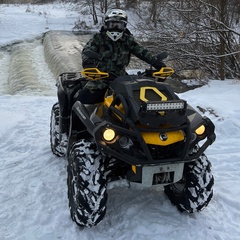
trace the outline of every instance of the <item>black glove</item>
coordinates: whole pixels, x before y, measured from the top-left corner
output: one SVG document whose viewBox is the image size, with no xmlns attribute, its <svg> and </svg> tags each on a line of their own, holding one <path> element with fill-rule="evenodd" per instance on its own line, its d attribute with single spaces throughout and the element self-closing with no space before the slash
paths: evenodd
<svg viewBox="0 0 240 240">
<path fill-rule="evenodd" d="M 165 63 L 162 62 L 163 59 L 167 58 L 168 54 L 167 52 L 163 52 L 155 56 L 152 64 L 151 65 L 155 68 L 159 70 L 163 67 L 166 67 Z"/>
<path fill-rule="evenodd" d="M 98 63 L 95 59 L 84 59 L 82 62 L 83 69 L 84 68 L 92 68 L 97 67 Z"/>
<path fill-rule="evenodd" d="M 163 67 L 167 67 L 166 66 L 161 60 L 156 60 L 152 65 L 155 69 L 159 70 Z"/>
<path fill-rule="evenodd" d="M 82 64 L 83 68 L 91 68 L 98 67 L 100 62 L 101 62 L 101 59 L 100 59 L 98 54 L 95 52 L 91 50 L 85 49 L 87 50 L 83 50 L 82 55 Z"/>
</svg>

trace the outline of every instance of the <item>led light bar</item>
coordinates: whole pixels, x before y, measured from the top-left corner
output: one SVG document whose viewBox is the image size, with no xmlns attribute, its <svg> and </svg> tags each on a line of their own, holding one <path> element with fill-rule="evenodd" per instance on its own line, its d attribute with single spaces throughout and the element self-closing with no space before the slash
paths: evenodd
<svg viewBox="0 0 240 240">
<path fill-rule="evenodd" d="M 145 103 L 145 111 L 169 111 L 180 110 L 184 110 L 186 107 L 186 101 L 182 100 L 178 100 L 174 101 L 170 101 L 152 102 L 150 101 Z"/>
</svg>

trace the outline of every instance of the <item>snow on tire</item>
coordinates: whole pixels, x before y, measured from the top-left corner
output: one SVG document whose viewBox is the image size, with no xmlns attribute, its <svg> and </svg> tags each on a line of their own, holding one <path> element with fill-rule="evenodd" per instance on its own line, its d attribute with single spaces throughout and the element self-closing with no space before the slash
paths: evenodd
<svg viewBox="0 0 240 240">
<path fill-rule="evenodd" d="M 64 147 L 60 146 L 60 133 L 59 120 L 60 116 L 59 103 L 55 103 L 52 108 L 51 114 L 50 125 L 50 141 L 51 149 L 54 154 L 59 157 L 63 157 L 65 155 L 65 151 Z"/>
<path fill-rule="evenodd" d="M 184 173 L 183 179 L 176 183 L 171 185 L 165 186 L 165 192 L 169 198 L 172 203 L 177 206 L 180 211 L 185 211 L 189 213 L 200 211 L 207 206 L 211 199 L 213 195 L 213 190 L 214 180 L 213 176 L 211 172 L 211 164 L 204 153 L 199 158 L 192 162 L 185 164 Z"/>
<path fill-rule="evenodd" d="M 68 195 L 70 211 L 72 220 L 79 226 L 84 226 L 89 228 L 98 224 L 102 220 L 105 215 L 106 211 L 107 195 L 107 190 L 106 179 L 104 175 L 104 166 L 102 156 L 100 152 L 97 149 L 96 145 L 90 141 L 86 140 L 81 140 L 73 144 L 71 148 L 68 160 Z"/>
</svg>

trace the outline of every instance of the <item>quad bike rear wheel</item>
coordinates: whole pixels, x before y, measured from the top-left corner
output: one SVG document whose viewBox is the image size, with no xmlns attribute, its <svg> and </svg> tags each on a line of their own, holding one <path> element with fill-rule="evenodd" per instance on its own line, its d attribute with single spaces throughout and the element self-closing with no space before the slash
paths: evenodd
<svg viewBox="0 0 240 240">
<path fill-rule="evenodd" d="M 211 164 L 204 153 L 197 160 L 189 163 L 185 164 L 184 173 L 183 179 L 176 183 L 171 185 L 165 186 L 165 192 L 169 198 L 172 203 L 182 212 L 183 211 L 190 213 L 201 211 L 202 209 L 208 205 L 213 195 L 213 190 L 214 180 L 213 176 L 211 172 Z"/>
<path fill-rule="evenodd" d="M 60 129 L 59 122 L 60 116 L 59 103 L 55 103 L 52 108 L 51 114 L 50 125 L 50 139 L 51 149 L 54 154 L 59 157 L 63 157 L 65 155 L 66 149 L 62 146 L 60 144 Z"/>
<path fill-rule="evenodd" d="M 105 169 L 101 153 L 97 149 L 95 144 L 88 140 L 83 139 L 73 144 L 71 148 L 70 153 L 68 160 L 68 192 L 69 206 L 72 219 L 77 225 L 90 228 L 91 227 L 98 224 L 103 218 L 106 212 L 107 194 L 107 188 L 106 179 L 104 175 L 104 169 Z"/>
</svg>

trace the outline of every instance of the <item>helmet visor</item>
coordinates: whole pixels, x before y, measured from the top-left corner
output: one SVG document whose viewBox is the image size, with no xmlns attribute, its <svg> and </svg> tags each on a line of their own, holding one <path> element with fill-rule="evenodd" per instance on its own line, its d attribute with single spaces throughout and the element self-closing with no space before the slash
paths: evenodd
<svg viewBox="0 0 240 240">
<path fill-rule="evenodd" d="M 107 21 L 106 24 L 108 30 L 124 30 L 126 27 L 126 22 L 120 21 Z"/>
</svg>

